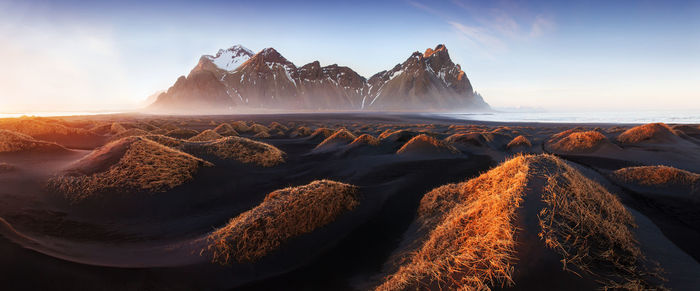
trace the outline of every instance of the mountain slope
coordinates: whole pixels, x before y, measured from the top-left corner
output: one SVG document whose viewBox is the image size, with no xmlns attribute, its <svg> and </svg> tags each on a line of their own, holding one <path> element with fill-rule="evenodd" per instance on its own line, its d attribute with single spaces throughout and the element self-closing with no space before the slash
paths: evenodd
<svg viewBox="0 0 700 291">
<path fill-rule="evenodd" d="M 205 110 L 220 113 L 238 110 L 276 110 L 280 111 L 327 110 L 375 110 L 402 111 L 489 110 L 488 106 L 479 95 L 475 94 L 468 78 L 460 66 L 452 63 L 445 45 L 439 45 L 434 49 L 428 49 L 423 53 L 415 52 L 404 62 L 387 71 L 379 72 L 367 80 L 348 67 L 333 65 L 322 67 L 318 61 L 298 67 L 272 48 L 267 48 L 253 55 L 251 51 L 238 45 L 225 50 L 221 50 L 214 56 L 204 55 L 187 77 L 181 77 L 166 93 L 162 94 L 150 109 L 161 111 L 184 111 L 189 114 L 194 110 Z"/>
</svg>

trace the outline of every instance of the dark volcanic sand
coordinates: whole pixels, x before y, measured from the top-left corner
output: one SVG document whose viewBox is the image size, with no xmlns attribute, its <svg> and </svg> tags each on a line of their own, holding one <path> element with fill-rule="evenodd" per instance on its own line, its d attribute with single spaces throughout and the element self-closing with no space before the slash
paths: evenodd
<svg viewBox="0 0 700 291">
<path fill-rule="evenodd" d="M 0 153 L 0 162 L 14 165 L 16 169 L 0 174 L 0 244 L 0 282 L 5 290 L 67 289 L 108 290 L 216 290 L 237 288 L 243 290 L 340 290 L 369 288 L 381 276 L 384 263 L 398 246 L 413 220 L 422 195 L 440 185 L 468 180 L 496 165 L 514 153 L 499 144 L 463 148 L 462 155 L 401 157 L 394 153 L 403 143 L 355 151 L 332 151 L 317 153 L 312 151 L 320 141 L 302 137 L 273 137 L 261 140 L 288 153 L 284 164 L 268 168 L 246 165 L 231 161 L 209 160 L 217 166 L 200 170 L 192 181 L 164 193 L 131 193 L 100 198 L 73 204 L 45 188 L 47 179 L 87 154 L 94 145 L 74 146 L 71 152 L 58 154 Z M 632 209 L 640 225 L 638 237 L 643 248 L 670 273 L 668 286 L 680 289 L 700 283 L 687 273 L 700 269 L 700 211 L 697 205 L 666 200 L 621 188 L 605 178 L 610 171 L 629 166 L 664 164 L 696 172 L 700 172 L 700 147 L 693 137 L 685 136 L 692 141 L 677 149 L 671 146 L 645 145 L 623 148 L 623 154 L 576 154 L 560 156 L 585 169 L 584 174 L 599 180 Z M 285 187 L 303 185 L 318 179 L 329 179 L 360 186 L 361 202 L 356 211 L 311 234 L 290 240 L 280 251 L 253 265 L 219 266 L 198 252 L 205 244 L 203 238 L 214 229 L 224 225 L 233 217 L 259 204 L 268 192 Z M 241 120 L 269 125 L 271 121 L 310 127 L 346 128 L 357 135 L 368 133 L 376 137 L 386 129 L 424 131 L 441 140 L 456 133 L 493 130 L 505 126 L 508 139 L 524 134 L 534 145 L 524 153 L 543 153 L 543 143 L 553 134 L 575 127 L 600 128 L 612 142 L 619 133 L 605 132 L 616 124 L 554 124 L 473 122 L 426 115 L 329 113 L 219 116 L 179 116 L 121 115 L 63 118 L 67 120 L 118 121 L 126 122 L 145 121 L 169 122 L 180 127 L 199 131 L 213 128 L 222 122 Z M 450 125 L 479 126 L 483 129 L 454 128 Z M 538 286 L 537 282 L 522 282 L 521 288 Z"/>
</svg>

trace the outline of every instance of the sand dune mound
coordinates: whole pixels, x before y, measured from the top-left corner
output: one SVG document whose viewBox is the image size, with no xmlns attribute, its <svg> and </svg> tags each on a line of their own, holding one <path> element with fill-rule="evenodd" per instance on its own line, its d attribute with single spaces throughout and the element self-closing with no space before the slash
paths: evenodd
<svg viewBox="0 0 700 291">
<path fill-rule="evenodd" d="M 500 150 L 506 149 L 507 144 L 514 138 L 510 135 L 499 132 L 472 132 L 468 133 L 458 133 L 451 135 L 445 139 L 447 143 L 454 146 L 459 149 L 466 150 L 482 148 L 490 148 Z"/>
<path fill-rule="evenodd" d="M 253 138 L 260 139 L 266 139 L 271 137 L 272 136 L 269 132 L 263 131 L 258 133 L 254 135 L 253 134 Z"/>
<path fill-rule="evenodd" d="M 110 137 L 111 142 L 112 141 L 117 140 L 127 137 L 136 136 L 141 136 L 150 135 L 153 133 L 137 128 L 132 128 L 130 129 L 126 129 Z"/>
<path fill-rule="evenodd" d="M 283 133 L 285 133 L 290 130 L 289 129 L 287 126 L 283 125 L 278 122 L 274 121 L 275 122 L 271 122 L 268 127 L 271 131 L 279 131 Z"/>
<path fill-rule="evenodd" d="M 290 132 L 289 137 L 294 138 L 299 137 L 303 137 L 310 136 L 313 132 L 311 129 L 305 126 L 301 126 L 296 129 Z"/>
<path fill-rule="evenodd" d="M 267 127 L 261 124 L 254 123 L 249 127 L 250 129 L 249 131 L 256 134 L 261 133 L 269 133 L 270 131 L 271 130 Z"/>
<path fill-rule="evenodd" d="M 319 144 L 315 148 L 315 150 L 326 150 L 349 144 L 357 138 L 354 134 L 345 129 L 340 129 L 324 140 Z"/>
<path fill-rule="evenodd" d="M 308 138 L 311 141 L 318 141 L 319 143 L 334 134 L 334 131 L 328 128 L 319 128 L 315 130 L 314 130 Z"/>
<path fill-rule="evenodd" d="M 267 195 L 263 202 L 256 207 L 239 215 L 231 220 L 228 224 L 212 233 L 209 237 L 210 244 L 205 252 L 211 252 L 213 261 L 223 264 L 254 262 L 278 249 L 289 239 L 308 233 L 335 221 L 337 217 L 355 208 L 359 203 L 356 187 L 335 181 L 321 180 L 303 186 L 287 188 L 275 191 Z"/>
<path fill-rule="evenodd" d="M 13 172 L 14 171 L 17 169 L 14 165 L 2 162 L 0 162 L 0 174 Z"/>
<path fill-rule="evenodd" d="M 681 132 L 689 136 L 696 137 L 700 137 L 700 126 L 694 125 L 676 125 L 672 128 L 677 132 Z"/>
<path fill-rule="evenodd" d="M 372 146 L 376 146 L 380 144 L 380 140 L 377 138 L 371 135 L 367 134 L 362 134 L 350 143 L 351 146 L 367 145 Z"/>
<path fill-rule="evenodd" d="M 57 122 L 40 118 L 12 118 L 0 120 L 0 129 L 8 130 L 24 134 L 40 140 L 55 142 L 67 147 L 76 148 L 91 148 L 102 142 L 100 136 L 88 130 L 81 128 L 75 128 L 69 127 Z"/>
<path fill-rule="evenodd" d="M 158 134 L 153 134 L 149 135 L 146 135 L 142 136 L 142 137 L 153 141 L 166 146 L 173 148 L 178 148 L 182 146 L 185 142 L 186 141 L 182 140 L 162 135 Z"/>
<path fill-rule="evenodd" d="M 615 147 L 603 134 L 597 131 L 566 131 L 555 135 L 544 144 L 549 150 L 560 153 L 574 154 L 581 153 L 590 153 L 606 147 L 610 148 Z"/>
<path fill-rule="evenodd" d="M 179 129 L 174 129 L 167 132 L 165 135 L 171 137 L 181 139 L 187 139 L 196 136 L 199 132 L 189 129 L 185 129 L 177 128 Z"/>
<path fill-rule="evenodd" d="M 648 143 L 676 143 L 680 138 L 674 130 L 664 123 L 651 123 L 634 127 L 624 132 L 618 136 L 618 142 L 625 144 Z"/>
<path fill-rule="evenodd" d="M 454 146 L 459 148 L 464 147 L 488 147 L 488 142 L 485 136 L 481 133 L 458 133 L 448 136 L 445 140 L 446 142 Z"/>
<path fill-rule="evenodd" d="M 460 153 L 457 149 L 445 142 L 423 134 L 421 134 L 411 139 L 402 146 L 396 153 L 400 155 L 422 156 L 447 155 L 456 155 Z"/>
<path fill-rule="evenodd" d="M 248 126 L 246 122 L 242 121 L 235 121 L 230 123 L 231 127 L 236 131 L 240 133 L 246 133 L 250 131 L 250 127 Z"/>
<path fill-rule="evenodd" d="M 242 163 L 259 165 L 265 167 L 271 167 L 285 162 L 285 153 L 277 148 L 271 145 L 241 137 L 225 137 L 216 140 L 210 141 L 191 143 L 186 143 L 183 147 L 184 151 L 198 156 L 213 157 L 224 160 L 234 160 Z"/>
<path fill-rule="evenodd" d="M 210 129 L 203 131 L 196 135 L 188 139 L 188 141 L 195 141 L 193 142 L 202 141 L 207 141 L 216 140 L 222 138 L 223 136 L 219 134 L 215 131 Z"/>
<path fill-rule="evenodd" d="M 558 158 L 548 155 L 516 157 L 467 182 L 442 186 L 426 194 L 421 201 L 417 217 L 418 231 L 414 246 L 396 259 L 399 264 L 376 290 L 443 289 L 478 290 L 502 286 L 518 286 L 519 259 L 518 247 L 524 245 L 539 245 L 555 255 L 548 263 L 562 265 L 566 271 L 583 275 L 581 279 L 594 284 L 602 284 L 601 288 L 647 289 L 656 287 L 655 280 L 644 267 L 646 263 L 632 232 L 634 225 L 633 217 L 615 197 L 598 184 L 590 180 Z M 518 219 L 518 215 L 532 215 L 531 219 Z M 524 221 L 536 221 L 531 225 L 520 225 Z"/>
<path fill-rule="evenodd" d="M 692 199 L 697 201 L 700 200 L 700 174 L 690 172 L 667 166 L 641 166 L 639 167 L 631 167 L 619 169 L 612 173 L 613 179 L 620 183 L 636 190 L 667 195 L 674 195 Z"/>
<path fill-rule="evenodd" d="M 97 193 L 110 192 L 124 192 L 135 191 L 158 192 L 166 191 L 191 180 L 200 167 L 213 165 L 208 162 L 142 137 L 128 137 L 110 143 L 97 149 L 68 168 L 63 175 L 52 178 L 49 182 L 49 188 L 61 193 L 71 200 L 76 201 L 88 198 Z"/>
<path fill-rule="evenodd" d="M 386 142 L 400 143 L 404 143 L 419 135 L 419 133 L 411 131 L 405 130 L 395 130 L 387 129 L 379 135 L 379 139 Z"/>
<path fill-rule="evenodd" d="M 114 134 L 117 134 L 127 130 L 124 126 L 119 123 L 115 123 L 117 122 L 110 124 L 110 132 Z"/>
<path fill-rule="evenodd" d="M 528 138 L 522 135 L 519 135 L 512 140 L 507 144 L 506 148 L 511 150 L 521 148 L 528 148 L 532 147 L 532 144 Z"/>
<path fill-rule="evenodd" d="M 30 136 L 7 130 L 0 129 L 0 153 L 7 152 L 43 152 L 52 153 L 68 151 L 66 148 L 58 144 L 54 143 L 36 140 Z"/>
<path fill-rule="evenodd" d="M 219 125 L 213 130 L 218 134 L 219 134 L 223 136 L 237 136 L 239 135 L 230 124 L 223 123 Z"/>
</svg>

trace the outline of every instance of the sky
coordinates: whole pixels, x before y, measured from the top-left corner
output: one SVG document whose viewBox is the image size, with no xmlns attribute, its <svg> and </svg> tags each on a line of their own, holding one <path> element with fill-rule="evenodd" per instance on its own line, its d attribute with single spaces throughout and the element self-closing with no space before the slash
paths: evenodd
<svg viewBox="0 0 700 291">
<path fill-rule="evenodd" d="M 218 49 L 240 44 L 254 51 L 272 46 L 298 66 L 317 60 L 323 65 L 337 64 L 350 67 L 366 77 L 402 62 L 413 52 L 444 43 L 453 61 L 461 65 L 475 88 L 493 107 L 535 109 L 559 111 L 636 110 L 700 110 L 700 1 L 498 1 L 435 0 L 357 1 L 97 1 L 0 1 L 0 112 L 75 111 L 101 110 L 114 111 L 138 108 L 149 95 L 172 86 L 178 76 L 187 74 L 203 54 L 215 54 Z"/>
</svg>

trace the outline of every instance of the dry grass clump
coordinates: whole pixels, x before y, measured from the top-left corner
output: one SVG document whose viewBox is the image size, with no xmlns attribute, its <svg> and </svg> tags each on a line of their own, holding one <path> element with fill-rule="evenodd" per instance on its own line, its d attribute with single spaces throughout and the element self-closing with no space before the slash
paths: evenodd
<svg viewBox="0 0 700 291">
<path fill-rule="evenodd" d="M 593 275 L 608 289 L 623 289 L 644 290 L 660 288 L 651 282 L 658 278 L 658 274 L 648 271 L 645 266 L 645 259 L 632 232 L 632 228 L 636 227 L 634 219 L 618 199 L 599 184 L 585 177 L 579 172 L 561 160 L 552 156 L 545 155 L 532 158 L 532 162 L 537 164 L 536 174 L 543 176 L 545 180 L 544 190 L 541 197 L 546 206 L 539 213 L 540 238 L 545 241 L 545 245 L 563 256 L 564 268 L 576 274 L 583 273 Z"/>
<path fill-rule="evenodd" d="M 528 138 L 522 135 L 519 135 L 509 142 L 506 147 L 509 149 L 512 149 L 518 147 L 528 147 L 526 148 L 533 147 L 531 143 Z"/>
<path fill-rule="evenodd" d="M 194 131 L 196 130 L 178 128 L 173 130 L 168 131 L 165 135 L 171 137 L 181 139 L 187 139 L 197 135 L 200 132 Z"/>
<path fill-rule="evenodd" d="M 480 147 L 484 147 L 488 146 L 488 142 L 485 136 L 481 133 L 457 133 L 449 136 L 444 140 L 449 144 L 454 145 L 463 145 Z"/>
<path fill-rule="evenodd" d="M 350 145 L 367 145 L 376 146 L 380 144 L 380 140 L 377 138 L 371 135 L 367 134 L 362 134 L 350 143 Z"/>
<path fill-rule="evenodd" d="M 225 226 L 210 234 L 208 238 L 210 243 L 205 252 L 211 252 L 213 261 L 222 264 L 253 262 L 280 248 L 281 245 L 290 239 L 311 232 L 332 222 L 339 216 L 355 208 L 359 203 L 356 186 L 328 180 L 319 180 L 303 186 L 281 189 L 268 194 L 260 205 L 235 217 Z"/>
<path fill-rule="evenodd" d="M 209 141 L 219 139 L 223 137 L 223 136 L 219 134 L 215 131 L 210 129 L 208 129 L 188 139 L 188 141 L 196 141 L 194 142 L 201 141 Z"/>
<path fill-rule="evenodd" d="M 467 182 L 439 187 L 424 195 L 418 211 L 418 222 L 421 230 L 428 233 L 417 241 L 419 246 L 398 262 L 403 264 L 376 289 L 382 290 L 433 289 L 488 290 L 495 285 L 513 285 L 512 273 L 516 262 L 515 243 L 516 231 L 537 232 L 542 242 L 561 256 L 564 269 L 575 274 L 586 273 L 609 289 L 632 289 L 636 290 L 660 288 L 656 284 L 659 274 L 646 270 L 647 263 L 631 230 L 635 226 L 632 216 L 615 196 L 561 160 L 551 155 L 518 156 Z M 516 227 L 516 212 L 526 195 L 535 195 L 531 199 L 541 199 L 543 207 L 538 211 L 538 226 L 525 225 L 523 230 Z"/>
<path fill-rule="evenodd" d="M 590 152 L 595 150 L 602 145 L 609 142 L 603 134 L 597 131 L 583 131 L 569 132 L 567 131 L 553 136 L 548 142 L 548 146 L 555 151 L 564 152 Z"/>
<path fill-rule="evenodd" d="M 460 153 L 457 149 L 443 141 L 431 137 L 424 134 L 419 135 L 414 137 L 404 144 L 396 153 L 402 155 L 421 154 L 458 154 Z"/>
<path fill-rule="evenodd" d="M 51 178 L 49 182 L 49 188 L 64 194 L 69 200 L 76 201 L 85 199 L 97 193 L 136 191 L 163 192 L 191 180 L 201 166 L 212 166 L 212 164 L 190 155 L 162 145 L 148 139 L 140 137 L 128 137 L 120 140 L 115 141 L 95 150 L 90 154 L 77 162 L 61 176 Z"/>
<path fill-rule="evenodd" d="M 644 142 L 661 142 L 668 141 L 674 137 L 677 136 L 674 130 L 664 123 L 651 123 L 634 127 L 627 130 L 618 136 L 618 142 L 630 144 Z"/>
<path fill-rule="evenodd" d="M 320 149 L 337 145 L 348 144 L 355 140 L 357 137 L 346 129 L 340 129 L 317 145 L 315 149 Z"/>
<path fill-rule="evenodd" d="M 68 150 L 64 147 L 55 143 L 36 140 L 30 136 L 7 130 L 0 129 L 0 153 L 5 152 L 57 152 L 66 151 Z"/>
<path fill-rule="evenodd" d="M 249 131 L 250 131 L 250 127 L 248 126 L 246 122 L 242 121 L 233 121 L 235 122 L 231 122 L 231 127 L 236 131 L 240 133 L 245 133 Z"/>
<path fill-rule="evenodd" d="M 687 189 L 689 193 L 693 193 L 700 194 L 700 174 L 698 174 L 675 168 L 667 166 L 640 166 L 638 167 L 630 167 L 617 170 L 612 174 L 613 178 L 624 183 L 656 188 L 666 188 L 675 187 Z"/>
<path fill-rule="evenodd" d="M 223 136 L 237 136 L 239 135 L 230 124 L 223 123 L 219 125 L 213 130 L 218 134 L 219 134 Z"/>
<path fill-rule="evenodd" d="M 197 155 L 213 156 L 225 160 L 234 160 L 242 163 L 253 164 L 265 167 L 271 167 L 285 162 L 285 153 L 277 148 L 271 145 L 241 137 L 226 137 L 215 140 L 202 142 L 190 143 L 183 145 L 184 151 Z"/>
<path fill-rule="evenodd" d="M 519 207 L 527 181 L 527 164 L 524 157 L 517 157 L 482 175 L 465 183 L 448 185 L 437 188 L 426 194 L 421 201 L 418 213 L 418 220 L 422 229 L 429 230 L 427 237 L 416 251 L 411 253 L 404 264 L 393 274 L 387 277 L 377 290 L 441 289 L 484 290 L 495 284 L 512 285 L 512 275 L 514 262 L 515 234 L 516 230 L 514 223 L 515 210 Z"/>
</svg>

